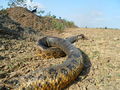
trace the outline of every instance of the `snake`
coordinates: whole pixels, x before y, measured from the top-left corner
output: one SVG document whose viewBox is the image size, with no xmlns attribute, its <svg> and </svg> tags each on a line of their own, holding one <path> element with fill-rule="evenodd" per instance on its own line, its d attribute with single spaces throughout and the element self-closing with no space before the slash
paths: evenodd
<svg viewBox="0 0 120 90">
<path fill-rule="evenodd" d="M 55 47 L 52 46 L 52 47 L 45 46 L 48 44 L 44 45 L 42 43 L 43 40 L 39 40 L 41 41 L 38 41 L 39 48 L 36 54 L 36 56 L 38 56 L 43 59 L 57 58 L 64 57 L 66 56 L 65 52 L 59 48 Z M 79 39 L 83 39 L 86 40 L 87 38 L 82 34 L 78 35 L 77 35 L 65 38 L 65 40 L 69 41 L 71 44 L 79 40 Z"/>
<path fill-rule="evenodd" d="M 76 79 L 79 75 L 83 69 L 84 65 L 83 57 L 81 52 L 80 49 L 76 48 L 72 43 L 73 43 L 78 40 L 85 37 L 84 36 L 82 33 L 81 35 L 79 35 L 71 37 L 64 39 L 57 37 L 47 36 L 42 38 L 38 41 L 38 45 L 42 51 L 47 50 L 48 50 L 53 47 L 60 49 L 60 51 L 64 53 L 67 57 L 65 61 L 63 63 L 55 65 L 45 68 L 40 68 L 26 75 L 20 77 L 18 81 L 17 80 L 18 87 L 14 88 L 14 90 L 61 90 L 66 87 Z"/>
</svg>

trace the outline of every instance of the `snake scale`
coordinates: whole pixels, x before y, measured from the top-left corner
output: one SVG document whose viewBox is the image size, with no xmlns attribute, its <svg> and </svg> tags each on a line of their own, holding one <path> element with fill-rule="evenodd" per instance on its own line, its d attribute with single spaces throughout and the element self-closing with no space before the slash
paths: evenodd
<svg viewBox="0 0 120 90">
<path fill-rule="evenodd" d="M 70 43 L 73 43 L 78 40 L 85 37 L 84 36 L 85 35 L 81 35 L 83 34 L 79 35 L 64 39 L 56 37 L 52 37 L 48 36 L 43 38 L 38 41 L 38 44 L 43 50 L 48 49 L 52 47 L 54 47 L 58 48 L 62 51 L 67 55 L 67 60 L 65 61 L 61 64 L 55 65 L 47 68 L 39 69 L 36 70 L 28 74 L 28 75 L 23 76 L 22 75 L 18 81 L 18 87 L 15 88 L 15 90 L 60 90 L 64 88 L 73 81 L 75 80 L 82 70 L 84 66 L 84 63 L 82 55 L 79 49 L 77 48 L 73 45 Z"/>
</svg>

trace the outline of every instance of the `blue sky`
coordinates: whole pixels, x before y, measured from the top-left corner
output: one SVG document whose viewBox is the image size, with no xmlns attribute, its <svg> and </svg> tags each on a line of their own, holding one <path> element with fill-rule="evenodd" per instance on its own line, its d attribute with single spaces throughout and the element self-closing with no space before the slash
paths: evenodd
<svg viewBox="0 0 120 90">
<path fill-rule="evenodd" d="M 51 14 L 58 16 L 56 17 L 61 17 L 68 20 L 75 22 L 75 24 L 79 26 L 80 27 L 84 27 L 86 26 L 91 28 L 102 27 L 116 28 L 120 28 L 120 0 L 33 0 L 34 4 L 38 4 L 40 8 L 41 8 L 47 12 L 51 11 Z M 0 0 L 0 7 L 2 4 L 5 8 L 7 5 L 7 1 L 9 0 Z M 28 1 L 30 0 L 26 0 Z"/>
</svg>

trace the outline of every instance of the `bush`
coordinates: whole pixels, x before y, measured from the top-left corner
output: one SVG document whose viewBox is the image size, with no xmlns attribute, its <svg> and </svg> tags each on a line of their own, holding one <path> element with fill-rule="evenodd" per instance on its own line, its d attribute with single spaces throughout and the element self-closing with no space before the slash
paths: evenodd
<svg viewBox="0 0 120 90">
<path fill-rule="evenodd" d="M 107 29 L 107 27 L 104 28 Z"/>
<path fill-rule="evenodd" d="M 65 25 L 61 22 L 55 19 L 53 19 L 52 22 L 53 29 L 60 30 L 60 31 L 65 29 Z"/>
<path fill-rule="evenodd" d="M 1 11 L 0 9 L 0 15 L 8 15 L 7 10 L 2 9 Z"/>
<path fill-rule="evenodd" d="M 66 28 L 76 27 L 74 23 L 75 22 L 64 20 L 66 19 L 62 19 L 62 21 L 64 24 Z"/>
</svg>

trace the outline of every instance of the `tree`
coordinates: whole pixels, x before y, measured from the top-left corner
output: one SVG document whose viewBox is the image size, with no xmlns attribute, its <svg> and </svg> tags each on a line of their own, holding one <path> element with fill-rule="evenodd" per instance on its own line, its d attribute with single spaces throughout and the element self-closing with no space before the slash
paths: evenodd
<svg viewBox="0 0 120 90">
<path fill-rule="evenodd" d="M 36 13 L 38 13 L 38 15 L 42 16 L 43 13 L 44 15 L 45 11 L 44 10 L 40 10 Z"/>
<path fill-rule="evenodd" d="M 9 0 L 8 5 L 8 6 L 13 7 L 21 6 L 22 7 L 26 7 L 26 0 Z M 33 0 L 29 0 L 31 1 Z"/>
<path fill-rule="evenodd" d="M 3 8 L 3 6 L 0 6 L 0 10 L 4 9 Z"/>
<path fill-rule="evenodd" d="M 107 27 L 104 28 L 107 29 Z"/>
<path fill-rule="evenodd" d="M 34 1 L 33 3 L 33 0 L 9 0 L 8 5 L 10 7 L 21 7 L 26 8 L 31 11 L 35 9 L 36 7 L 37 9 L 36 14 L 40 15 L 40 17 L 42 13 L 43 15 L 45 11 L 40 9 L 39 6 L 38 2 L 37 5 Z"/>
</svg>

